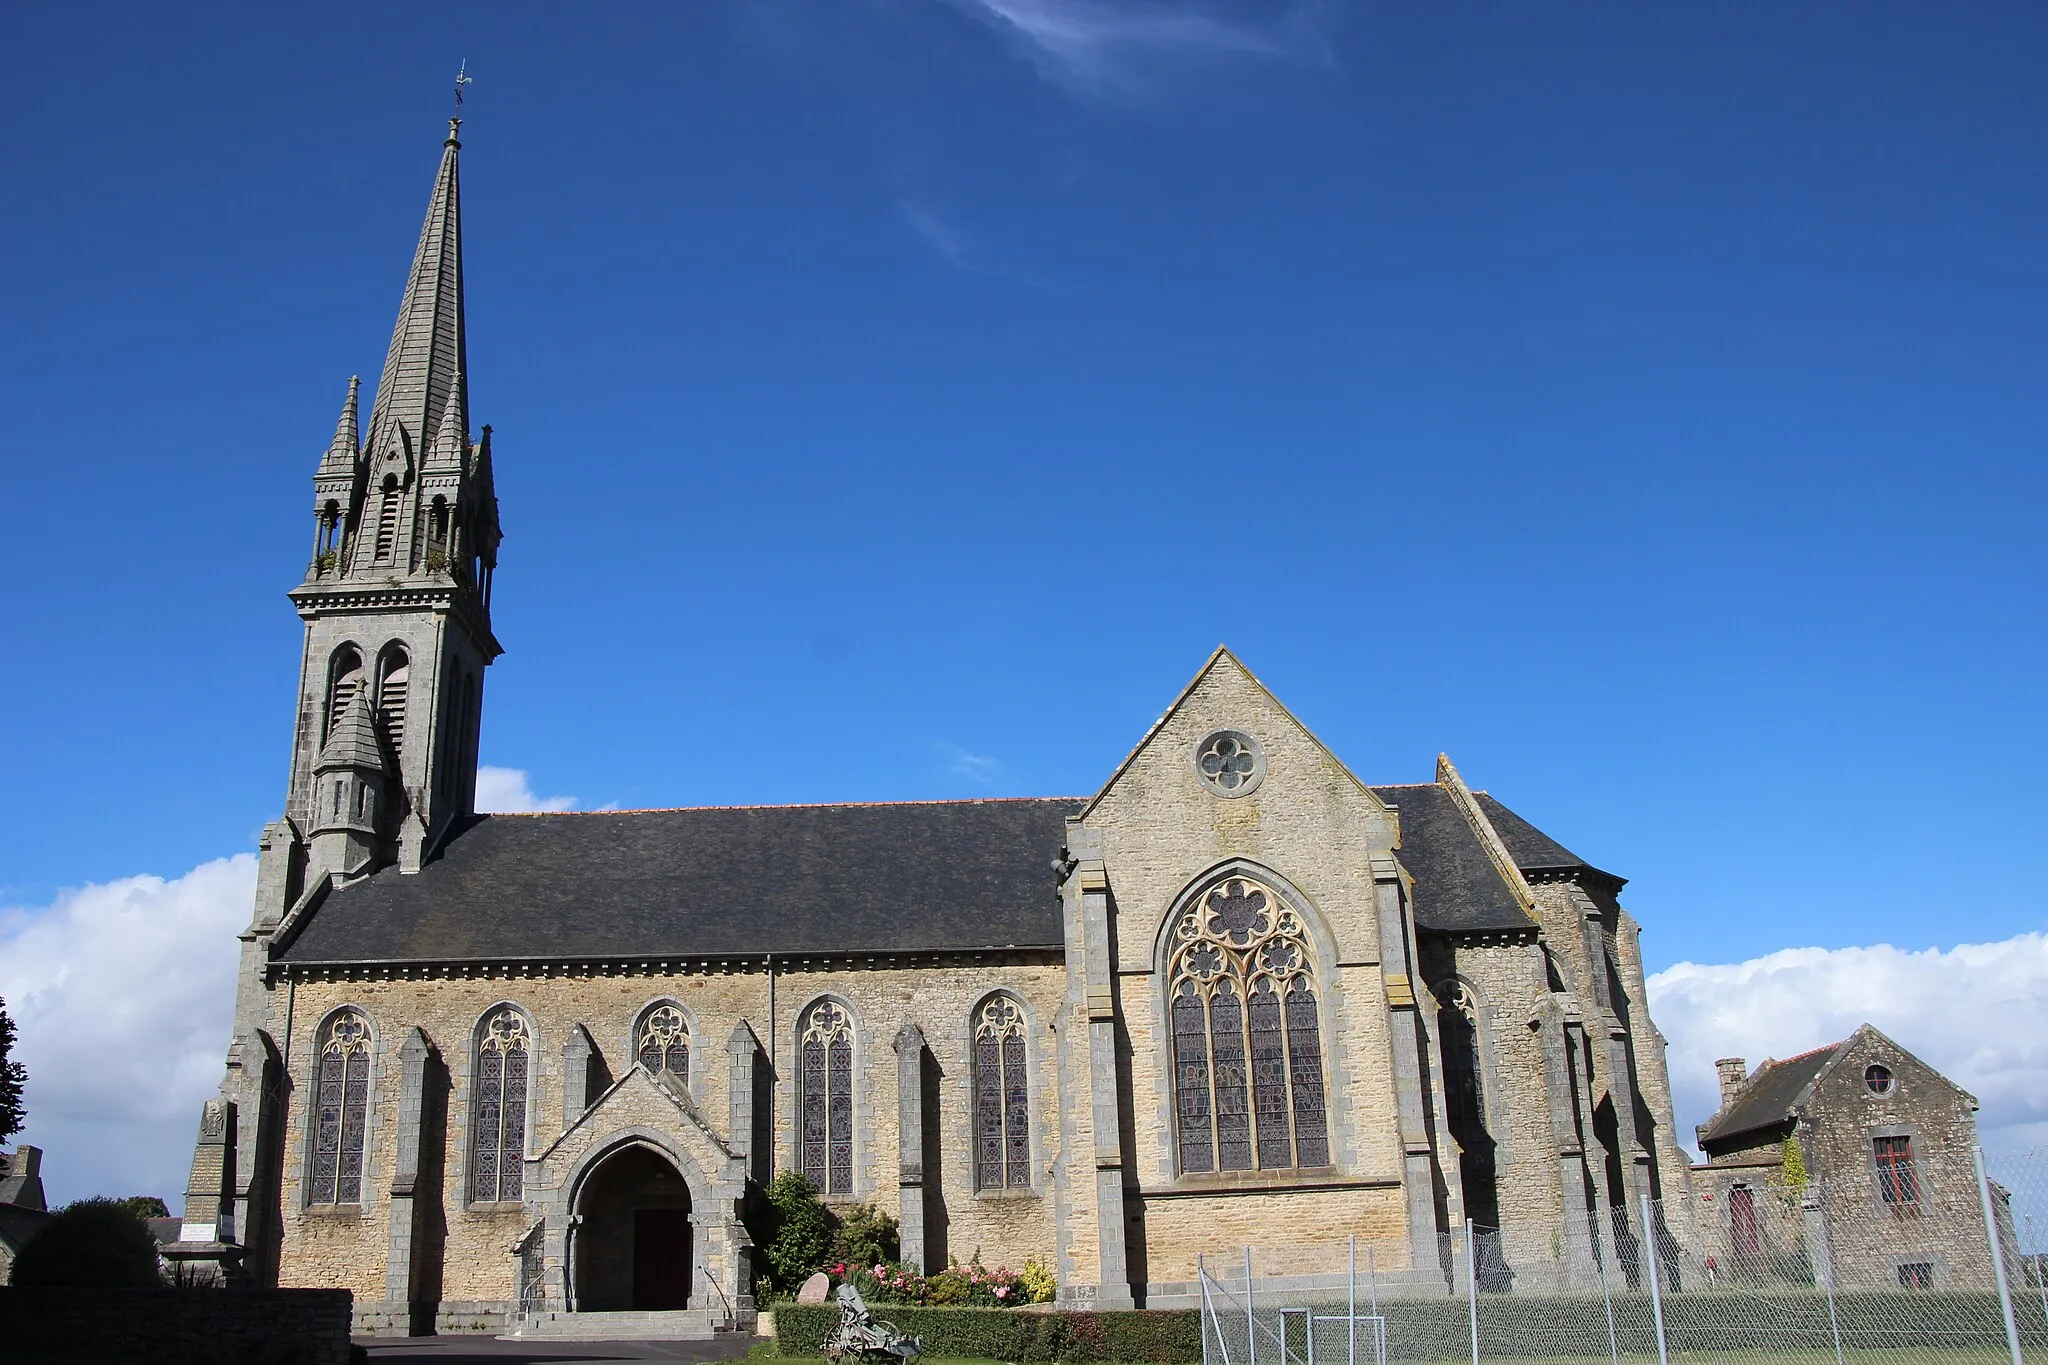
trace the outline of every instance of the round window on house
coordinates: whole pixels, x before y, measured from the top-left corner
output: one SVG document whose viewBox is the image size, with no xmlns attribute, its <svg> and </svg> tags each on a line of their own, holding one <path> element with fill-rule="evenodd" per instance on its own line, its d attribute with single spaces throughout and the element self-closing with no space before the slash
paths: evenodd
<svg viewBox="0 0 2048 1365">
<path fill-rule="evenodd" d="M 1882 1096 L 1888 1095 L 1894 1087 L 1894 1078 L 1892 1072 L 1885 1066 L 1875 1063 L 1867 1067 L 1864 1076 L 1866 1087 L 1873 1095 Z"/>
<path fill-rule="evenodd" d="M 1261 745 L 1247 734 L 1236 730 L 1220 730 L 1210 734 L 1196 747 L 1193 757 L 1196 771 L 1215 794 L 1225 797 L 1236 797 L 1248 794 L 1260 784 L 1266 771 L 1266 761 Z"/>
</svg>

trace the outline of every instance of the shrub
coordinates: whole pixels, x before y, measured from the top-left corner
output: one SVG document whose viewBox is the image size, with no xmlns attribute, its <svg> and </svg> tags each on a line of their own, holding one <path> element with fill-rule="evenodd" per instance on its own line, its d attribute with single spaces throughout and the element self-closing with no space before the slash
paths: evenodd
<svg viewBox="0 0 2048 1365">
<path fill-rule="evenodd" d="M 869 1267 L 896 1261 L 901 1252 L 897 1221 L 870 1203 L 851 1206 L 839 1218 L 839 1226 L 824 1259 L 850 1266 Z"/>
<path fill-rule="evenodd" d="M 1018 1278 L 1027 1303 L 1049 1303 L 1055 1300 L 1057 1289 L 1056 1278 L 1050 1270 L 1035 1258 L 1027 1260 Z"/>
<path fill-rule="evenodd" d="M 20 1251 L 12 1267 L 9 1282 L 17 1286 L 152 1287 L 161 1285 L 156 1242 L 140 1217 L 117 1201 L 98 1197 L 73 1203 L 50 1219 Z"/>
<path fill-rule="evenodd" d="M 759 1226 L 749 1229 L 760 1246 L 770 1290 L 793 1294 L 807 1277 L 824 1267 L 833 1236 L 832 1218 L 809 1181 L 798 1171 L 790 1170 L 778 1175 L 767 1189 L 766 1198 L 757 1218 Z"/>
</svg>

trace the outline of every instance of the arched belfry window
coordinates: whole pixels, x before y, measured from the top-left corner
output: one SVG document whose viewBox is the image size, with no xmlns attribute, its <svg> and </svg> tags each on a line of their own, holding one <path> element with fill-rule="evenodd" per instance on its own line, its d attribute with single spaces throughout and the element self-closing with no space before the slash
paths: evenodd
<svg viewBox="0 0 2048 1365">
<path fill-rule="evenodd" d="M 679 1008 L 670 1002 L 646 1010 L 636 1031 L 635 1052 L 641 1064 L 651 1072 L 658 1074 L 666 1071 L 687 1087 L 689 1079 L 690 1037 L 687 1020 Z"/>
<path fill-rule="evenodd" d="M 998 993 L 987 998 L 975 1011 L 973 1069 L 975 1144 L 975 1183 L 977 1189 L 1029 1188 L 1031 1184 L 1029 1126 L 1029 1093 L 1026 1069 L 1026 1028 L 1023 1012 L 1014 999 Z"/>
<path fill-rule="evenodd" d="M 331 735 L 353 697 L 364 681 L 362 657 L 354 648 L 345 646 L 334 655 L 330 665 L 327 704 L 322 742 Z"/>
<path fill-rule="evenodd" d="M 524 1015 L 510 1006 L 493 1011 L 478 1034 L 472 1127 L 472 1199 L 480 1203 L 521 1199 L 527 1111 L 527 1097 L 532 1041 Z"/>
<path fill-rule="evenodd" d="M 393 756 L 401 761 L 406 728 L 409 673 L 409 658 L 404 649 L 395 645 L 387 648 L 379 660 L 379 676 L 375 700 L 378 718 L 390 743 Z"/>
<path fill-rule="evenodd" d="M 372 1040 L 367 1019 L 356 1009 L 343 1009 L 329 1019 L 320 1032 L 310 1203 L 319 1204 L 353 1204 L 361 1202 Z"/>
<path fill-rule="evenodd" d="M 853 1098 L 852 1094 L 853 1026 L 849 1012 L 839 1003 L 828 1000 L 815 1003 L 804 1013 L 799 1029 L 801 1171 L 821 1193 L 831 1195 L 851 1194 L 853 1186 Z"/>
<path fill-rule="evenodd" d="M 382 482 L 374 551 L 376 563 L 388 563 L 393 559 L 400 507 L 399 482 L 396 474 L 387 474 Z"/>
<path fill-rule="evenodd" d="M 1247 875 L 1231 875 L 1194 899 L 1181 913 L 1171 932 L 1168 967 L 1180 1168 L 1184 1173 L 1325 1166 L 1330 1162 L 1316 985 L 1310 939 L 1300 917 L 1277 891 Z"/>
</svg>

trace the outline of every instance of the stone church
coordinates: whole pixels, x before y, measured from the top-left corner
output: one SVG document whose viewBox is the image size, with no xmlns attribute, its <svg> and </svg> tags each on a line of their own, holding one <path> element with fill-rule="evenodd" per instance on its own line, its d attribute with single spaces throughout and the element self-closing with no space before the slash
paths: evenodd
<svg viewBox="0 0 2048 1365">
<path fill-rule="evenodd" d="M 1441 1278 L 1466 1220 L 1503 1231 L 1482 1274 L 1534 1288 L 1608 1248 L 1628 1266 L 1648 1208 L 1688 1178 L 1622 878 L 1587 863 L 1437 760 L 1433 781 L 1379 786 L 1360 780 L 1226 649 L 1215 652 L 1090 797 L 500 815 L 473 811 L 500 535 L 490 426 L 470 436 L 456 125 L 452 123 L 368 420 L 353 383 L 313 482 L 313 545 L 292 601 L 306 627 L 285 813 L 265 829 L 224 1082 L 203 1111 L 176 1258 L 263 1283 L 351 1288 L 364 1331 L 495 1329 L 519 1312 L 673 1311 L 740 1326 L 754 1314 L 750 1198 L 779 1171 L 802 1170 L 831 1203 L 871 1202 L 899 1220 L 906 1261 L 1045 1262 L 1074 1307 L 1186 1304 L 1198 1257 L 1281 1243 L 1335 1257 L 1356 1236 L 1384 1272 Z M 1697 1243 L 1677 1216 L 1660 1236 Z"/>
</svg>

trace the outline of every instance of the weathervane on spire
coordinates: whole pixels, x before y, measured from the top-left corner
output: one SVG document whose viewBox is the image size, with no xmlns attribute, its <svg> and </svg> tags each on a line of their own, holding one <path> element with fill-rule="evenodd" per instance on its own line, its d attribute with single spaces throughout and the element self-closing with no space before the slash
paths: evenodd
<svg viewBox="0 0 2048 1365">
<path fill-rule="evenodd" d="M 449 141 L 454 143 L 458 135 L 461 122 L 460 112 L 464 99 L 463 89 L 474 81 L 466 75 L 466 58 L 460 62 L 453 90 L 453 110 L 449 122 Z"/>
</svg>

